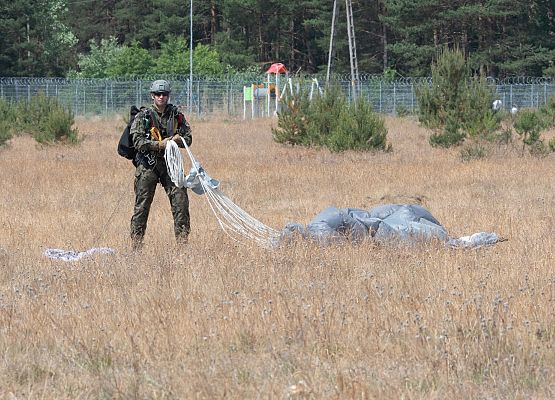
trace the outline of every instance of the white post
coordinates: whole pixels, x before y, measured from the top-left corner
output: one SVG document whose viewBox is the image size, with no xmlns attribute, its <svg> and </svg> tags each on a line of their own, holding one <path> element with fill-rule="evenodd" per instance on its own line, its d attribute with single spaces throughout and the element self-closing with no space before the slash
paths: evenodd
<svg viewBox="0 0 555 400">
<path fill-rule="evenodd" d="M 267 73 L 267 88 L 266 92 L 267 98 L 267 116 L 270 116 L 270 100 L 271 102 L 270 95 L 270 89 L 269 91 L 270 83 L 270 73 Z"/>
<path fill-rule="evenodd" d="M 280 76 L 279 71 L 277 74 L 276 72 L 276 76 L 275 83 L 276 81 L 275 88 L 275 99 L 276 97 L 275 106 L 275 110 L 276 116 L 279 109 L 279 100 L 280 102 L 279 93 L 279 81 Z"/>
<path fill-rule="evenodd" d="M 251 88 L 253 92 L 253 94 L 251 104 L 251 119 L 254 119 L 255 117 L 255 98 L 256 100 L 254 84 L 251 84 Z"/>
</svg>

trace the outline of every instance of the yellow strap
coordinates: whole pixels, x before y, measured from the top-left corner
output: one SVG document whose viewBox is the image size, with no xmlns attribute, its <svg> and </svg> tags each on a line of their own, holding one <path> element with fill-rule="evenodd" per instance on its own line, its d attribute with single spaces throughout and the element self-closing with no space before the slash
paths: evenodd
<svg viewBox="0 0 555 400">
<path fill-rule="evenodd" d="M 151 137 L 159 142 L 163 141 L 162 140 L 161 134 L 158 128 L 154 127 L 151 127 L 150 129 Z"/>
</svg>

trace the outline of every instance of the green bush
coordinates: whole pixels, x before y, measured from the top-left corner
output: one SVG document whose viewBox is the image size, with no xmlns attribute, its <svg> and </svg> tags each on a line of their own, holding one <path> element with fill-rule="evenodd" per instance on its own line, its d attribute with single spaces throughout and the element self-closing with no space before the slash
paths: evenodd
<svg viewBox="0 0 555 400">
<path fill-rule="evenodd" d="M 38 95 L 32 97 L 30 103 L 20 103 L 20 108 L 22 112 L 18 114 L 22 118 L 21 125 L 22 129 L 31 133 L 36 140 L 41 143 L 51 143 L 63 140 L 70 142 L 77 142 L 77 131 L 71 128 L 74 122 L 74 116 L 71 110 L 67 110 L 58 102 L 57 98 L 47 96 L 40 92 Z"/>
<path fill-rule="evenodd" d="M 378 114 L 374 113 L 370 104 L 365 99 L 361 98 L 349 107 L 343 108 L 335 126 L 326 141 L 327 147 L 333 151 L 341 151 L 350 149 L 359 150 L 388 150 L 389 148 L 386 140 L 387 132 L 384 121 Z"/>
<path fill-rule="evenodd" d="M 522 140 L 523 146 L 523 152 L 527 145 L 533 153 L 541 153 L 541 150 L 543 143 L 540 138 L 540 133 L 543 126 L 543 122 L 538 113 L 531 110 L 523 110 L 518 113 L 514 123 L 514 128 Z"/>
<path fill-rule="evenodd" d="M 277 129 L 272 128 L 272 134 L 275 141 L 279 143 L 284 143 L 294 145 L 309 145 L 308 132 L 308 119 L 307 119 L 309 100 L 306 94 L 301 93 L 296 95 L 287 97 L 285 102 L 283 111 L 278 114 Z"/>
<path fill-rule="evenodd" d="M 16 132 L 14 124 L 16 117 L 15 107 L 10 103 L 4 99 L 0 99 L 0 146 L 4 144 L 11 139 Z"/>
<path fill-rule="evenodd" d="M 416 88 L 419 121 L 424 125 L 435 130 L 430 139 L 431 145 L 447 147 L 460 144 L 467 136 L 475 140 L 488 139 L 499 128 L 501 117 L 491 111 L 491 105 L 493 98 L 493 89 L 484 78 L 470 77 L 470 70 L 461 51 L 457 49 L 453 50 L 446 48 L 440 54 L 437 61 L 432 64 L 432 85 L 421 85 Z"/>
<path fill-rule="evenodd" d="M 491 109 L 494 96 L 494 90 L 483 77 L 474 77 L 469 79 L 465 83 L 464 90 L 461 97 L 460 120 L 462 130 L 472 139 L 477 140 L 491 140 L 494 133 L 499 129 L 503 113 L 495 112 Z"/>
<path fill-rule="evenodd" d="M 462 161 L 468 161 L 485 158 L 490 154 L 488 148 L 481 143 L 472 143 L 465 146 L 461 149 L 460 154 Z"/>
<path fill-rule="evenodd" d="M 434 132 L 430 137 L 429 141 L 432 146 L 437 147 L 443 147 L 447 148 L 462 143 L 466 135 L 461 131 L 457 117 L 451 114 L 447 116 L 444 129 L 439 131 Z"/>
<path fill-rule="evenodd" d="M 369 102 L 362 98 L 350 104 L 341 90 L 337 87 L 332 86 L 327 88 L 322 96 L 317 96 L 310 100 L 306 94 L 302 92 L 286 98 L 285 106 L 278 116 L 278 127 L 272 130 L 274 140 L 280 143 L 309 146 L 326 147 L 333 151 L 342 151 L 350 149 L 359 150 L 390 150 L 391 146 L 387 144 L 387 130 L 383 119 L 378 114 L 374 113 Z"/>
<path fill-rule="evenodd" d="M 74 121 L 74 117 L 73 113 L 60 107 L 59 108 L 55 108 L 50 111 L 40 127 L 38 133 L 34 136 L 37 141 L 43 143 L 47 142 L 49 143 L 61 141 L 66 141 L 71 143 L 75 143 L 78 141 L 77 130 L 72 128 Z"/>
<path fill-rule="evenodd" d="M 402 104 L 397 106 L 395 112 L 396 116 L 401 117 L 405 117 L 411 115 L 411 112 L 409 108 Z"/>
<path fill-rule="evenodd" d="M 316 96 L 311 102 L 306 97 L 307 127 L 307 133 L 308 135 L 306 145 L 327 146 L 330 142 L 330 136 L 333 136 L 339 121 L 342 117 L 343 112 L 349 107 L 346 97 L 338 86 L 329 86 L 322 96 Z"/>
<path fill-rule="evenodd" d="M 553 152 L 555 152 L 555 138 L 552 138 L 548 143 L 549 149 Z"/>
<path fill-rule="evenodd" d="M 555 96 L 550 96 L 547 100 L 545 104 L 539 109 L 539 115 L 542 121 L 543 128 L 545 129 L 550 128 L 555 126 Z"/>
<path fill-rule="evenodd" d="M 29 102 L 23 101 L 16 103 L 8 103 L 4 101 L 0 101 L 0 144 L 2 144 L 12 136 L 16 132 L 26 132 L 31 134 L 38 142 L 45 143 L 51 143 L 63 140 L 72 143 L 77 142 L 77 130 L 72 128 L 74 121 L 74 115 L 70 110 L 66 110 L 58 101 L 57 98 L 45 96 L 42 92 L 37 95 L 32 97 Z"/>
</svg>

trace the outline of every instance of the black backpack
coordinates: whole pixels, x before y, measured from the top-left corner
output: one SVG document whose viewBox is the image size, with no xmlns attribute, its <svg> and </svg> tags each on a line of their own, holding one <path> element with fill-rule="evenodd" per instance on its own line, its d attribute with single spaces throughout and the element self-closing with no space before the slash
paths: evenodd
<svg viewBox="0 0 555 400">
<path fill-rule="evenodd" d="M 133 145 L 133 141 L 130 133 L 130 129 L 135 117 L 143 108 L 140 109 L 133 105 L 130 110 L 130 116 L 129 121 L 121 136 L 118 144 L 117 151 L 119 155 L 126 158 L 130 160 L 134 160 L 137 152 Z"/>
</svg>

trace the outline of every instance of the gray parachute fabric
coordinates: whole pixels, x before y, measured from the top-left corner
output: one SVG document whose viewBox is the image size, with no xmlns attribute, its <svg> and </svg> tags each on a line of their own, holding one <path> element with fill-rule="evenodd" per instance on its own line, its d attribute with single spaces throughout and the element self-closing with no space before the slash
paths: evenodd
<svg viewBox="0 0 555 400">
<path fill-rule="evenodd" d="M 104 247 L 100 248 L 92 248 L 88 250 L 79 252 L 77 251 L 57 249 L 46 249 L 43 253 L 44 256 L 53 259 L 64 261 L 78 261 L 85 257 L 90 256 L 94 254 L 111 254 L 115 253 L 115 249 Z"/>
<path fill-rule="evenodd" d="M 210 177 L 203 168 L 199 162 L 195 162 L 195 165 L 191 167 L 189 174 L 185 178 L 184 185 L 192 190 L 195 194 L 202 195 L 206 192 L 202 185 L 201 180 L 212 189 L 218 189 L 220 185 L 219 181 Z"/>
<path fill-rule="evenodd" d="M 306 226 L 293 222 L 286 225 L 281 234 L 280 241 L 288 241 L 293 239 L 296 235 L 322 243 L 347 240 L 358 241 L 368 238 L 372 238 L 378 242 L 385 243 L 414 243 L 420 241 L 438 240 L 444 242 L 450 247 L 469 248 L 474 248 L 497 243 L 500 239 L 495 233 L 481 232 L 468 236 L 457 238 L 450 237 L 447 231 L 429 211 L 419 205 L 387 204 L 368 210 L 349 208 L 340 209 L 335 207 L 327 208 L 315 216 Z"/>
</svg>

